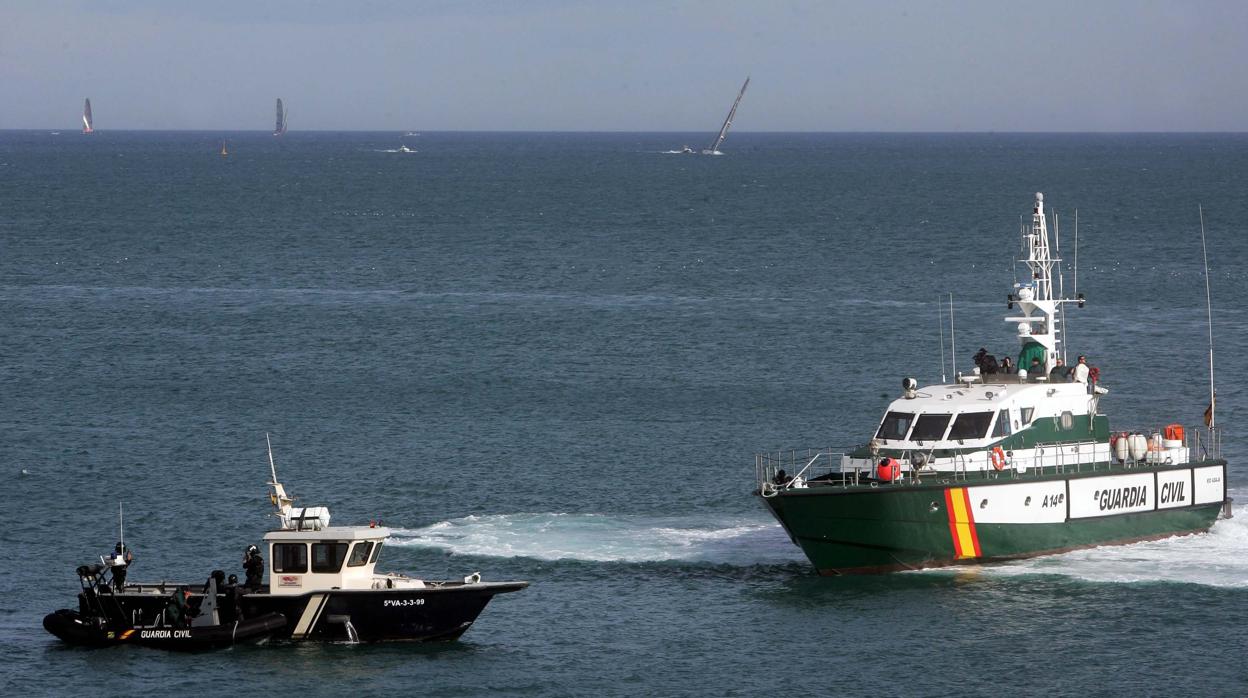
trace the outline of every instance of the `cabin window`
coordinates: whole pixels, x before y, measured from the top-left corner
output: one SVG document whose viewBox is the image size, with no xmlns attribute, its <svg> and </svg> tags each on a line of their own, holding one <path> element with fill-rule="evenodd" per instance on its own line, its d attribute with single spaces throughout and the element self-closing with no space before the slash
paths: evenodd
<svg viewBox="0 0 1248 698">
<path fill-rule="evenodd" d="M 369 562 L 374 564 L 377 562 L 380 552 L 382 548 L 383 544 L 382 542 L 377 542 L 373 550 L 373 554 Z"/>
<path fill-rule="evenodd" d="M 350 557 L 347 563 L 349 567 L 361 566 L 367 563 L 373 546 L 373 542 L 364 541 L 355 544 Z"/>
<path fill-rule="evenodd" d="M 952 440 L 977 439 L 983 438 L 987 435 L 993 416 L 993 412 L 960 413 L 954 421 L 948 438 Z"/>
<path fill-rule="evenodd" d="M 343 542 L 312 543 L 312 571 L 318 573 L 335 573 L 339 572 L 346 556 L 348 544 Z"/>
<path fill-rule="evenodd" d="M 1073 413 L 1070 411 L 1063 411 L 1060 416 L 1059 423 L 1061 430 L 1072 430 L 1074 425 Z"/>
<path fill-rule="evenodd" d="M 992 438 L 1009 436 L 1011 432 L 1010 428 L 1009 413 L 1009 409 L 1001 409 L 998 415 L 996 423 L 992 433 Z"/>
<path fill-rule="evenodd" d="M 1034 411 L 1034 407 L 1024 407 L 1020 409 L 1021 413 L 1021 417 L 1023 425 L 1027 425 L 1031 423 L 1033 417 Z"/>
<path fill-rule="evenodd" d="M 307 573 L 307 546 L 303 543 L 274 543 L 273 548 L 273 571 L 281 573 Z"/>
<path fill-rule="evenodd" d="M 939 440 L 943 437 L 951 419 L 952 415 L 948 414 L 924 414 L 917 417 L 910 439 L 914 441 Z"/>
<path fill-rule="evenodd" d="M 877 433 L 876 438 L 887 440 L 903 440 L 909 430 L 914 418 L 914 413 L 893 412 L 889 411 L 886 415 Z"/>
</svg>

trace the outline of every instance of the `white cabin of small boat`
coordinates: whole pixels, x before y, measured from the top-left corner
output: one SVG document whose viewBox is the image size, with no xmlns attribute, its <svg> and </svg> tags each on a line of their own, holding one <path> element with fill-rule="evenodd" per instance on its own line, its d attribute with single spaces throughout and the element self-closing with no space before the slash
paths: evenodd
<svg viewBox="0 0 1248 698">
<path fill-rule="evenodd" d="M 277 530 L 266 533 L 264 537 L 269 546 L 270 572 L 269 589 L 272 594 L 301 594 L 316 590 L 385 588 L 377 584 L 388 577 L 373 573 L 385 539 L 389 534 L 389 529 L 365 526 L 340 526 L 308 530 Z"/>
</svg>

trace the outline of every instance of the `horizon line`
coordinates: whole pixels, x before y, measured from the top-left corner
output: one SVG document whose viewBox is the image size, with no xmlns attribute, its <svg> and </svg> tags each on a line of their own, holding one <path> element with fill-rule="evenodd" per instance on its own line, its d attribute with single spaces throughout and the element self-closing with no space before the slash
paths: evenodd
<svg viewBox="0 0 1248 698">
<path fill-rule="evenodd" d="M 733 130 L 734 135 L 752 134 L 757 135 L 1135 135 L 1236 135 L 1248 133 L 1248 130 L 1233 131 L 1223 130 L 1008 130 L 986 129 L 982 130 L 837 130 L 833 131 L 779 130 Z M 291 130 L 285 134 L 372 133 L 458 134 L 467 133 L 490 134 L 672 134 L 704 134 L 712 131 L 662 130 L 600 130 L 508 129 L 504 130 L 486 129 L 368 129 L 332 128 Z M 125 133 L 211 133 L 272 134 L 272 129 L 145 128 L 95 128 L 90 136 L 106 132 Z M 62 128 L 46 127 L 0 128 L 0 133 L 15 132 L 79 132 L 77 125 Z"/>
</svg>

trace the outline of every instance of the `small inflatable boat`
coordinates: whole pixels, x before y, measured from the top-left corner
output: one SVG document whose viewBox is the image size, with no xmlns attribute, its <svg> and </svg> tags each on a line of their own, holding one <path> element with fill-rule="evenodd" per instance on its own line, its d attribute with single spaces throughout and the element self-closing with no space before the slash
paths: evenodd
<svg viewBox="0 0 1248 698">
<path fill-rule="evenodd" d="M 119 627 L 106 622 L 101 623 L 99 618 L 83 617 L 77 610 L 61 609 L 44 617 L 44 628 L 68 644 L 93 647 L 131 644 L 173 650 L 193 651 L 225 648 L 235 644 L 265 640 L 286 625 L 286 619 L 281 613 L 270 613 L 257 618 L 207 626 L 174 627 L 144 626 Z"/>
<path fill-rule="evenodd" d="M 131 644 L 172 650 L 193 651 L 223 648 L 237 644 L 265 640 L 286 626 L 287 620 L 283 614 L 274 612 L 253 617 L 221 622 L 216 606 L 217 591 L 215 581 L 210 579 L 199 609 L 192 609 L 185 603 L 190 591 L 178 587 L 169 594 L 166 608 L 149 623 L 134 623 L 126 615 L 114 598 L 101 565 L 85 565 L 78 568 L 78 575 L 83 588 L 79 610 L 61 609 L 45 616 L 43 624 L 46 630 L 68 644 L 91 647 L 102 647 Z"/>
</svg>

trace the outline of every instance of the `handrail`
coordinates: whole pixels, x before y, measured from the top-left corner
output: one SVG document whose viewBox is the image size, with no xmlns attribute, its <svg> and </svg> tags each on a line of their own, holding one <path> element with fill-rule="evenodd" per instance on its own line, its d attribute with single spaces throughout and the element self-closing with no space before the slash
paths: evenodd
<svg viewBox="0 0 1248 698">
<path fill-rule="evenodd" d="M 1009 452 L 1011 479 L 1017 479 L 1092 470 L 1161 465 L 1171 458 L 1177 463 L 1200 463 L 1221 458 L 1221 429 L 1198 428 L 1185 429 L 1183 447 L 1186 458 L 1167 449 L 1151 450 L 1137 457 L 1127 453 L 1121 462 L 1108 441 L 1091 440 L 1037 443 L 1025 450 L 1029 454 Z M 864 473 L 869 477 L 873 471 L 874 458 L 862 454 L 850 460 L 849 456 L 862 447 L 847 448 L 795 449 L 756 454 L 756 481 L 766 497 L 783 489 L 812 486 L 832 486 L 851 487 L 859 484 Z M 971 463 L 978 453 L 988 453 L 983 449 L 954 449 L 939 459 L 946 470 L 914 469 L 913 456 L 926 452 L 925 465 L 935 465 L 935 444 L 929 449 L 902 450 L 896 457 L 910 464 L 911 476 L 886 483 L 872 481 L 876 486 L 918 484 L 921 479 L 945 477 L 957 481 L 967 481 L 973 476 L 995 474 L 985 460 L 982 468 Z M 1162 429 L 1125 431 L 1116 429 L 1114 433 L 1146 434 L 1152 445 L 1154 435 L 1164 433 Z M 796 473 L 782 482 L 777 481 L 779 471 L 787 468 Z M 826 474 L 819 462 L 827 459 Z"/>
</svg>

